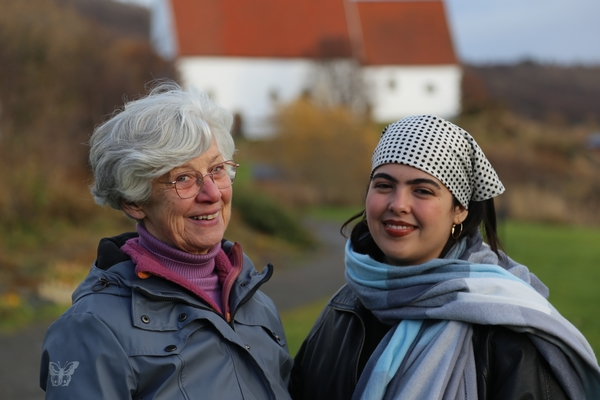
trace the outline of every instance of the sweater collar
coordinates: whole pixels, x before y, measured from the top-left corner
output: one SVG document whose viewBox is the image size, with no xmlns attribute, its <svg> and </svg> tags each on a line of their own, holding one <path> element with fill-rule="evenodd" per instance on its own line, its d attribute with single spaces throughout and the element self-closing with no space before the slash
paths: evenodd
<svg viewBox="0 0 600 400">
<path fill-rule="evenodd" d="M 216 245 L 205 254 L 194 254 L 183 251 L 168 245 L 154 237 L 143 225 L 138 224 L 136 228 L 139 235 L 139 245 L 146 249 L 151 253 L 165 266 L 172 269 L 187 269 L 191 267 L 210 267 L 214 268 L 214 260 L 220 249 L 220 243 Z"/>
</svg>

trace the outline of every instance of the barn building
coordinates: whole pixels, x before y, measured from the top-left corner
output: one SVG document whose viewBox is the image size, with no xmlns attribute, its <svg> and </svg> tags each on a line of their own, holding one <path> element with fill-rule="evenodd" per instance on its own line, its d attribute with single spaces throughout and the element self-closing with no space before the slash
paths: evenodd
<svg viewBox="0 0 600 400">
<path fill-rule="evenodd" d="M 430 113 L 449 118 L 459 113 L 461 70 L 454 49 L 443 0 L 157 0 L 153 12 L 152 34 L 155 47 L 162 55 L 176 60 L 184 84 L 192 84 L 211 93 L 215 100 L 233 111 L 241 119 L 244 134 L 251 139 L 269 134 L 269 120 L 277 104 L 288 102 L 304 94 L 320 95 L 325 101 L 342 102 L 353 107 L 366 107 L 377 122 L 390 122 L 414 113 Z"/>
</svg>

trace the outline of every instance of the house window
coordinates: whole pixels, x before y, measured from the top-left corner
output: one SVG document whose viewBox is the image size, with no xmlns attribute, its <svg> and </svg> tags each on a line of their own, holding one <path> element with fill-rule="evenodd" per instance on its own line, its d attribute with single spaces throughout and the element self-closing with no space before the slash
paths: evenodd
<svg viewBox="0 0 600 400">
<path fill-rule="evenodd" d="M 269 92 L 269 97 L 272 102 L 277 102 L 279 99 L 279 91 L 276 89 L 271 89 Z"/>
<path fill-rule="evenodd" d="M 394 78 L 390 78 L 387 84 L 390 91 L 395 91 L 397 87 L 397 83 L 395 79 Z"/>
</svg>

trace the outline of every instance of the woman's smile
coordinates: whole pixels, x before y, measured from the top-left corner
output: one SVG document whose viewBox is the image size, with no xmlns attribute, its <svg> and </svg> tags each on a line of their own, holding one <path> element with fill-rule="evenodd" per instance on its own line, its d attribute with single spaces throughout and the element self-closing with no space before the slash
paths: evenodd
<svg viewBox="0 0 600 400">
<path fill-rule="evenodd" d="M 385 232 L 389 235 L 393 237 L 403 237 L 409 235 L 419 228 L 418 227 L 407 223 L 402 221 L 387 220 L 383 222 Z"/>
<path fill-rule="evenodd" d="M 381 165 L 374 172 L 366 198 L 366 219 L 372 238 L 384 254 L 387 263 L 403 266 L 421 264 L 431 259 L 439 257 L 449 238 L 452 225 L 461 223 L 468 213 L 464 207 L 454 207 L 453 198 L 449 190 L 434 177 L 425 172 L 410 166 L 395 163 Z"/>
<path fill-rule="evenodd" d="M 210 214 L 198 215 L 190 217 L 194 220 L 198 221 L 207 220 L 209 221 L 214 219 L 218 217 L 220 212 L 218 210 L 217 212 Z"/>
</svg>

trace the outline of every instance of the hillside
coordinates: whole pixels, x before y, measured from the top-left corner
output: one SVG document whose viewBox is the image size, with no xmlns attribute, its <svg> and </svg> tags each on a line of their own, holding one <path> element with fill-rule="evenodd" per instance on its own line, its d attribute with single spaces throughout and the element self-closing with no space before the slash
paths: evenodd
<svg viewBox="0 0 600 400">
<path fill-rule="evenodd" d="M 126 37 L 146 41 L 150 41 L 150 11 L 145 7 L 104 0 L 53 0 L 62 7 L 71 7 L 81 16 L 97 26 L 103 27 L 113 35 L 119 37 Z"/>
<path fill-rule="evenodd" d="M 491 160 L 507 187 L 507 192 L 499 199 L 507 215 L 516 219 L 599 225 L 600 219 L 600 151 L 587 145 L 591 134 L 600 131 L 600 67 L 563 67 L 530 63 L 522 63 L 516 65 L 478 66 L 466 66 L 463 83 L 464 113 L 455 121 L 474 135 Z"/>
<path fill-rule="evenodd" d="M 480 109 L 484 106 L 502 106 L 520 116 L 543 122 L 577 124 L 584 122 L 600 122 L 600 66 L 576 66 L 568 67 L 525 62 L 514 65 L 465 66 L 463 83 L 464 107 L 467 112 Z"/>
</svg>

